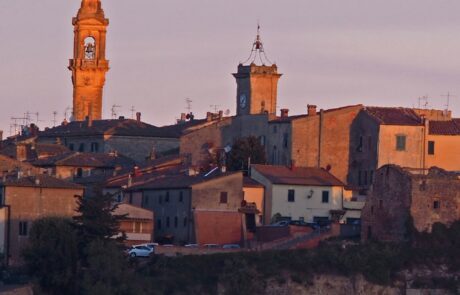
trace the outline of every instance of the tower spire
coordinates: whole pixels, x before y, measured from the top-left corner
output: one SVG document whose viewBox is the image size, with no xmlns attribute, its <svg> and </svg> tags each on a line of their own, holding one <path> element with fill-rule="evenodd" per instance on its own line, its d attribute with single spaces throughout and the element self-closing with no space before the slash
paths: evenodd
<svg viewBox="0 0 460 295">
<path fill-rule="evenodd" d="M 260 31 L 261 27 L 259 22 L 258 21 L 257 28 L 257 32 L 255 40 L 252 46 L 251 53 L 248 59 L 241 64 L 250 64 L 254 63 L 255 64 L 259 62 L 263 65 L 271 65 L 273 64 L 267 56 L 265 52 L 264 46 L 261 37 Z"/>
</svg>

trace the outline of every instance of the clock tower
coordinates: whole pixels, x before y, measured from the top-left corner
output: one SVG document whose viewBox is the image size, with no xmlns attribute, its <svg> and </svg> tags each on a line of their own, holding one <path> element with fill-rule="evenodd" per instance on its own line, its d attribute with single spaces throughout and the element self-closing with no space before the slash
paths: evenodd
<svg viewBox="0 0 460 295">
<path fill-rule="evenodd" d="M 72 72 L 73 94 L 73 120 L 78 121 L 83 121 L 87 117 L 93 120 L 100 120 L 102 117 L 102 105 L 103 89 L 105 82 L 105 75 L 109 68 L 109 61 L 105 58 L 106 36 L 106 29 L 109 23 L 108 19 L 105 18 L 100 0 L 82 0 L 81 8 L 79 10 L 77 16 L 73 18 L 74 34 L 74 58 L 70 60 L 68 69 Z"/>
<path fill-rule="evenodd" d="M 278 73 L 276 64 L 270 62 L 266 55 L 260 36 L 260 26 L 258 26 L 257 36 L 252 49 L 250 57 L 243 63 L 239 64 L 237 73 L 233 74 L 236 80 L 237 86 L 237 115 L 250 115 L 267 113 L 268 114 L 276 114 L 277 102 L 277 92 L 278 80 L 283 75 Z M 261 65 L 257 65 L 258 61 Z"/>
</svg>

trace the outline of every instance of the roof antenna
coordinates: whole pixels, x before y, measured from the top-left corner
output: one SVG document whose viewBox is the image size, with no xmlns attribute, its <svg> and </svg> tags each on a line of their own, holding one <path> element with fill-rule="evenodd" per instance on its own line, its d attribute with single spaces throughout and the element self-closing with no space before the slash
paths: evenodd
<svg viewBox="0 0 460 295">
<path fill-rule="evenodd" d="M 446 95 L 441 95 L 442 97 L 446 97 L 447 101 L 446 102 L 444 113 L 445 116 L 447 116 L 449 111 L 450 103 L 450 98 L 452 97 L 456 97 L 456 95 L 454 95 L 449 92 L 448 91 Z"/>
</svg>

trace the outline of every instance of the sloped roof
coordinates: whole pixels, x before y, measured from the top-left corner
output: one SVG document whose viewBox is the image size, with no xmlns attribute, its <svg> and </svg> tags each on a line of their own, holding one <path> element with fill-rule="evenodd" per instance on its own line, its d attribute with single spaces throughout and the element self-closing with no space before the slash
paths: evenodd
<svg viewBox="0 0 460 295">
<path fill-rule="evenodd" d="M 108 168 L 113 168 L 117 166 L 126 167 L 133 167 L 136 163 L 131 159 L 120 154 L 116 155 L 114 154 L 94 153 L 69 152 L 67 153 L 34 161 L 32 164 L 36 166 L 60 166 L 83 167 Z"/>
<path fill-rule="evenodd" d="M 123 203 L 118 205 L 114 212 L 115 215 L 127 215 L 126 219 L 136 219 L 153 220 L 153 212 L 149 210 L 140 207 L 134 206 L 130 204 Z"/>
<path fill-rule="evenodd" d="M 83 187 L 77 184 L 67 181 L 46 175 L 40 174 L 33 176 L 23 176 L 18 179 L 17 177 L 13 178 L 8 178 L 4 181 L 0 181 L 0 185 L 4 186 L 23 187 L 31 187 L 48 188 L 71 189 L 83 189 Z"/>
<path fill-rule="evenodd" d="M 207 176 L 205 174 L 201 174 L 193 176 L 189 176 L 184 173 L 162 176 L 164 177 L 159 177 L 145 183 L 130 188 L 127 190 L 133 191 L 155 189 L 169 189 L 186 188 L 190 188 L 194 185 L 212 180 L 223 177 L 235 174 L 241 172 L 227 172 L 223 173 L 219 171 L 217 171 Z"/>
<path fill-rule="evenodd" d="M 56 144 L 33 143 L 29 143 L 30 149 L 32 153 L 33 158 L 39 158 L 47 156 L 53 156 L 69 152 L 70 150 L 66 147 L 62 145 Z M 0 149 L 0 154 L 6 155 L 12 158 L 17 158 L 17 144 L 12 143 L 5 146 L 4 148 Z"/>
<path fill-rule="evenodd" d="M 409 108 L 395 107 L 365 107 L 363 110 L 372 117 L 379 123 L 383 125 L 397 125 L 418 126 L 423 125 L 422 119 L 417 114 L 414 110 Z"/>
<path fill-rule="evenodd" d="M 284 166 L 260 165 L 252 165 L 253 168 L 274 184 L 297 185 L 322 186 L 345 186 L 342 182 L 330 173 L 322 168 L 310 167 L 296 167 L 292 169 L 288 167 Z"/>
<path fill-rule="evenodd" d="M 460 119 L 453 119 L 449 121 L 429 121 L 429 134 L 432 135 L 460 135 Z"/>
<path fill-rule="evenodd" d="M 243 187 L 263 187 L 261 188 L 265 187 L 260 183 L 253 179 L 249 177 L 245 176 L 243 179 Z"/>
<path fill-rule="evenodd" d="M 125 136 L 148 137 L 171 138 L 178 138 L 182 134 L 183 130 L 202 122 L 202 120 L 195 120 L 180 124 L 158 127 L 140 121 L 129 119 L 118 119 L 114 120 L 94 120 L 89 127 L 87 121 L 75 121 L 45 130 L 39 133 L 39 137 L 79 136 L 93 136 L 102 135 Z"/>
</svg>

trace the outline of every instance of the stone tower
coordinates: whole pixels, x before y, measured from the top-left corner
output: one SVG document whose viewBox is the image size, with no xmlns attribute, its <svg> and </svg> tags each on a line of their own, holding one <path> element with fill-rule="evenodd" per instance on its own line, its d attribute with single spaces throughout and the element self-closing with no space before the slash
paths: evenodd
<svg viewBox="0 0 460 295">
<path fill-rule="evenodd" d="M 77 16 L 73 18 L 74 32 L 74 58 L 70 60 L 69 68 L 72 72 L 73 92 L 73 119 L 76 121 L 81 121 L 88 117 L 93 120 L 98 120 L 102 118 L 102 105 L 103 89 L 105 82 L 105 75 L 109 68 L 109 62 L 106 58 L 106 29 L 109 23 L 108 19 L 105 18 L 100 0 L 82 0 L 81 8 L 79 10 Z"/>
<path fill-rule="evenodd" d="M 259 25 L 256 39 L 253 45 L 250 57 L 243 63 L 239 64 L 237 73 L 233 74 L 236 80 L 237 86 L 237 115 L 249 115 L 265 113 L 272 114 L 276 114 L 277 102 L 277 91 L 278 81 L 282 74 L 278 74 L 276 64 L 270 62 L 265 53 L 263 45 L 260 36 L 260 27 Z M 260 61 L 260 65 L 255 64 Z"/>
</svg>

